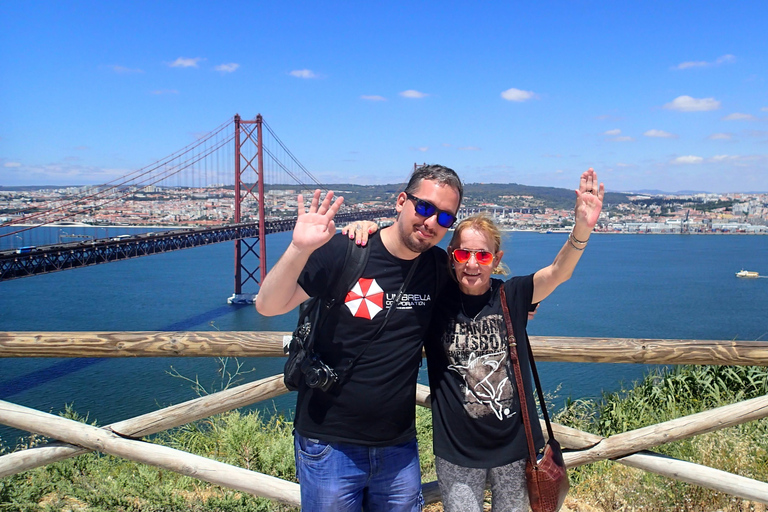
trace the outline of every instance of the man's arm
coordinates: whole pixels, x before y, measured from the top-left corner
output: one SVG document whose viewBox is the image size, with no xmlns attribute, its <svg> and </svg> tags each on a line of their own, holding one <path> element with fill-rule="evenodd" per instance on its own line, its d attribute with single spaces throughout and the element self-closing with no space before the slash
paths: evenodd
<svg viewBox="0 0 768 512">
<path fill-rule="evenodd" d="M 554 291 L 556 287 L 570 278 L 582 254 L 588 240 L 599 218 L 605 191 L 603 183 L 598 185 L 597 175 L 592 168 L 582 174 L 579 188 L 576 192 L 575 223 L 571 234 L 559 252 L 552 264 L 536 272 L 534 276 L 534 289 L 532 302 L 537 303 L 541 301 Z"/>
<path fill-rule="evenodd" d="M 298 194 L 298 216 L 291 243 L 274 267 L 269 272 L 262 283 L 255 302 L 256 309 L 261 315 L 272 316 L 287 313 L 310 297 L 298 283 L 298 279 L 312 253 L 331 239 L 335 233 L 335 225 L 333 219 L 343 202 L 343 197 L 338 197 L 333 201 L 333 192 L 328 192 L 324 200 L 320 202 L 321 190 L 315 190 L 309 210 L 305 212 L 302 194 Z"/>
</svg>

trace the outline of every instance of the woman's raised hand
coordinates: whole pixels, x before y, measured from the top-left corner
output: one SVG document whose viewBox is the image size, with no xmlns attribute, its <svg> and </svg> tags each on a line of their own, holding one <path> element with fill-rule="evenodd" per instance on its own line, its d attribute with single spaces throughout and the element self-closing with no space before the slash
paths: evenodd
<svg viewBox="0 0 768 512">
<path fill-rule="evenodd" d="M 605 193 L 605 188 L 603 183 L 598 184 L 597 173 L 591 168 L 582 174 L 578 190 L 576 192 L 575 220 L 577 224 L 584 222 L 589 229 L 593 229 L 599 218 Z"/>
<path fill-rule="evenodd" d="M 334 217 L 343 203 L 343 197 L 339 196 L 334 201 L 334 193 L 329 191 L 321 203 L 320 200 L 321 192 L 318 188 L 314 193 L 309 209 L 305 211 L 303 195 L 299 194 L 297 199 L 298 203 L 298 215 L 293 234 L 292 244 L 303 250 L 315 250 L 330 240 L 335 233 Z"/>
</svg>

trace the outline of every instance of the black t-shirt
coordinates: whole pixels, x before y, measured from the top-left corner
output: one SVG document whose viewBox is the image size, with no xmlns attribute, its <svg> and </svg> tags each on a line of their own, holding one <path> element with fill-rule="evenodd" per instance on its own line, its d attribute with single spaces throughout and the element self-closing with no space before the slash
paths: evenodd
<svg viewBox="0 0 768 512">
<path fill-rule="evenodd" d="M 506 328 L 500 301 L 500 287 L 504 285 L 516 340 L 536 449 L 544 445 L 535 404 L 528 352 L 527 316 L 533 293 L 533 275 L 513 278 L 505 282 L 492 278 L 490 292 L 480 296 L 463 295 L 455 283 L 446 288 L 435 311 L 433 327 L 425 343 L 432 400 L 433 436 L 434 454 L 463 467 L 486 468 L 501 466 L 529 457 L 514 370 L 509 360 Z"/>
<path fill-rule="evenodd" d="M 370 239 L 368 262 L 362 276 L 343 301 L 332 308 L 318 335 L 315 350 L 323 362 L 338 370 L 365 349 L 342 383 L 328 392 L 306 387 L 303 383 L 299 388 L 294 428 L 305 437 L 373 446 L 395 445 L 409 440 L 415 436 L 415 391 L 418 371 L 422 356 L 423 339 L 429 326 L 440 283 L 445 281 L 446 254 L 442 249 L 432 248 L 413 260 L 402 260 L 391 255 L 384 246 L 379 235 Z M 331 283 L 339 278 L 349 241 L 346 236 L 338 235 L 313 253 L 297 281 L 309 296 L 319 296 L 328 292 Z M 413 264 L 418 265 L 408 286 L 382 332 L 369 346 L 365 347 L 384 320 L 389 305 L 394 299 Z"/>
</svg>

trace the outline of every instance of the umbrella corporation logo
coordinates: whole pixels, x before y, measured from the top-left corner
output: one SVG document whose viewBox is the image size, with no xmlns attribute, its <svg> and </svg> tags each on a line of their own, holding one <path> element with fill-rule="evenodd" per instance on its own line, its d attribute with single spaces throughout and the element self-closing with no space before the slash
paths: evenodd
<svg viewBox="0 0 768 512">
<path fill-rule="evenodd" d="M 375 279 L 365 278 L 360 278 L 353 288 L 349 291 L 345 299 L 345 304 L 349 309 L 353 316 L 360 318 L 372 319 L 381 311 L 386 308 L 390 307 L 396 296 L 396 293 L 385 293 Z M 398 305 L 398 309 L 412 309 L 413 307 L 426 306 L 431 300 L 430 294 L 402 294 Z"/>
</svg>

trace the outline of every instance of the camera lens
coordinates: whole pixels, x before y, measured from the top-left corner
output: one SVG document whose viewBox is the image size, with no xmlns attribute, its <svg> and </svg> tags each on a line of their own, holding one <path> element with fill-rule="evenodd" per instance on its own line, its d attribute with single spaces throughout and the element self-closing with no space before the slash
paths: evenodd
<svg viewBox="0 0 768 512">
<path fill-rule="evenodd" d="M 322 387 L 327 379 L 325 372 L 318 368 L 311 368 L 305 375 L 307 385 L 312 388 Z"/>
<path fill-rule="evenodd" d="M 318 388 L 326 392 L 338 381 L 338 377 L 333 369 L 320 360 L 314 353 L 309 359 L 305 360 L 302 364 L 302 371 L 307 386 L 311 388 Z"/>
</svg>

